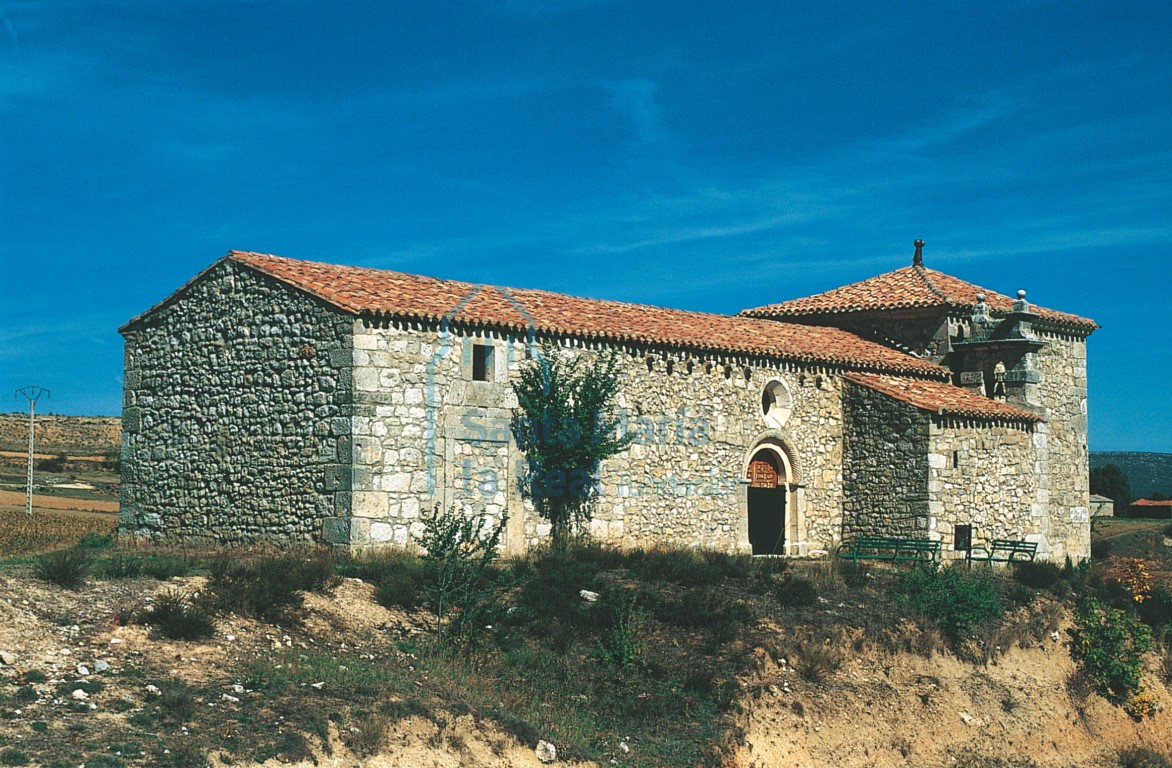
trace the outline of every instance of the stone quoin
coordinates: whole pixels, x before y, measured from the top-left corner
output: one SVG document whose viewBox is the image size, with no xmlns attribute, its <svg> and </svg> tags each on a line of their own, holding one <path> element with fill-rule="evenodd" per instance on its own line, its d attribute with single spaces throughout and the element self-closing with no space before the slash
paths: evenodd
<svg viewBox="0 0 1172 768">
<path fill-rule="evenodd" d="M 507 522 L 502 547 L 518 553 L 547 539 L 550 529 L 518 490 L 525 462 L 509 431 L 518 369 L 549 344 L 556 354 L 589 357 L 611 349 L 622 361 L 615 417 L 631 445 L 600 465 L 591 534 L 615 546 L 682 545 L 758 554 L 811 555 L 829 552 L 846 537 L 864 532 L 941 540 L 944 557 L 963 557 L 957 547 L 1002 538 L 1036 541 L 1042 558 L 1089 557 L 1086 342 L 1096 323 L 990 291 L 923 266 L 923 241 L 917 241 L 913 264 L 842 288 L 728 316 L 574 297 L 233 251 L 125 326 L 121 533 L 163 539 L 319 541 L 343 546 L 412 545 L 423 531 L 423 516 L 436 505 Z"/>
</svg>

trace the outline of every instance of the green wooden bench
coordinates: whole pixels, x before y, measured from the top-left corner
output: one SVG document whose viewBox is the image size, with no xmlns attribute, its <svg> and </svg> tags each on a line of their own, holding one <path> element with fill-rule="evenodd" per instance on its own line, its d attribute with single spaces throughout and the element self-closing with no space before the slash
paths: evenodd
<svg viewBox="0 0 1172 768">
<path fill-rule="evenodd" d="M 865 535 L 859 535 L 839 546 L 836 553 L 838 557 L 851 560 L 857 563 L 861 559 L 932 562 L 936 560 L 939 555 L 941 545 L 939 541 L 915 538 Z"/>
<path fill-rule="evenodd" d="M 989 563 L 996 562 L 1007 562 L 1034 561 L 1036 555 L 1038 544 L 1034 542 L 1004 539 L 993 539 L 986 545 L 982 545 L 971 548 L 966 555 L 966 559 Z"/>
</svg>

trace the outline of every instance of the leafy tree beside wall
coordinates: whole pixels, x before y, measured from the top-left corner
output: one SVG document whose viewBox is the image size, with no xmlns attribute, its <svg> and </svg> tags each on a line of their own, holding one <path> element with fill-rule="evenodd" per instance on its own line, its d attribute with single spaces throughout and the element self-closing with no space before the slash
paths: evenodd
<svg viewBox="0 0 1172 768">
<path fill-rule="evenodd" d="M 568 357 L 547 345 L 521 368 L 519 380 L 513 387 L 519 401 L 511 420 L 512 433 L 527 462 L 527 474 L 522 480 L 522 493 L 533 502 L 539 515 L 551 522 L 554 546 L 564 546 L 578 525 L 589 520 L 599 491 L 597 477 L 600 463 L 624 449 L 630 441 L 629 436 L 617 436 L 612 410 L 619 388 L 619 359 L 612 353 L 602 352 L 588 361 L 582 356 Z"/>
<path fill-rule="evenodd" d="M 1116 513 L 1120 515 L 1125 514 L 1133 500 L 1128 477 L 1119 466 L 1112 464 L 1107 464 L 1101 467 L 1090 469 L 1090 493 L 1102 495 L 1113 500 Z"/>
</svg>

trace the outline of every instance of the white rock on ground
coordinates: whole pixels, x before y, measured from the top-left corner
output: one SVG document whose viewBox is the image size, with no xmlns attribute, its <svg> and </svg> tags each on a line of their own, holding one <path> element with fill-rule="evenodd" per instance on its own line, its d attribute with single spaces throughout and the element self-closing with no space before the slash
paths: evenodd
<svg viewBox="0 0 1172 768">
<path fill-rule="evenodd" d="M 535 751 L 537 758 L 543 763 L 551 763 L 557 760 L 557 751 L 555 746 L 551 743 L 542 739 L 537 745 Z"/>
</svg>

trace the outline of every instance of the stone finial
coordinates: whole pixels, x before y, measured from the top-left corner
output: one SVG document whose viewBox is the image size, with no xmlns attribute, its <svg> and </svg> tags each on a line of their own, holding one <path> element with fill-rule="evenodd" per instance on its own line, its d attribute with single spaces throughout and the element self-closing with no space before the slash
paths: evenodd
<svg viewBox="0 0 1172 768">
<path fill-rule="evenodd" d="M 923 266 L 923 253 L 922 253 L 925 242 L 923 239 L 918 239 L 914 241 L 915 251 L 913 258 L 913 266 Z"/>
<path fill-rule="evenodd" d="M 1013 312 L 1029 312 L 1029 305 L 1026 299 L 1026 290 L 1020 288 L 1017 292 L 1017 298 L 1013 304 Z"/>
</svg>

